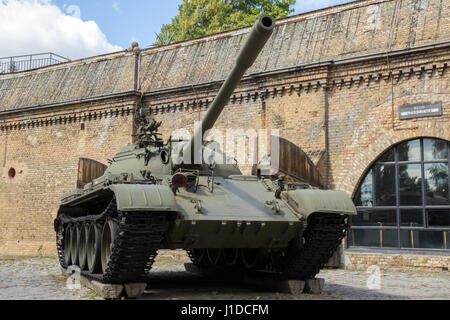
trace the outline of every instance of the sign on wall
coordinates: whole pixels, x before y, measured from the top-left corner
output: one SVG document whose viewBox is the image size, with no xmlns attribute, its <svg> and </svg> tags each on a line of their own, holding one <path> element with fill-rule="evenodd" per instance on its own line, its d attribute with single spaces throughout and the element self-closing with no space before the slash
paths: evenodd
<svg viewBox="0 0 450 320">
<path fill-rule="evenodd" d="M 432 102 L 412 104 L 407 104 L 399 106 L 399 119 L 402 120 L 417 118 L 427 117 L 434 116 L 442 116 L 442 102 L 441 101 L 437 102 L 430 103 Z"/>
</svg>

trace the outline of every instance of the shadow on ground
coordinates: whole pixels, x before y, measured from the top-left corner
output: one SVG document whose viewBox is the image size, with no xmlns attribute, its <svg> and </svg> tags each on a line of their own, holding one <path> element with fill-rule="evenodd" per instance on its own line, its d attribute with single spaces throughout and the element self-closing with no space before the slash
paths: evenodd
<svg viewBox="0 0 450 320">
<path fill-rule="evenodd" d="M 172 300 L 197 299 L 256 300 L 262 299 L 271 300 L 321 300 L 358 299 L 409 299 L 408 297 L 382 293 L 367 289 L 357 288 L 349 286 L 337 284 L 326 284 L 322 293 L 318 295 L 304 294 L 297 296 L 273 291 L 261 285 L 253 285 L 236 282 L 218 273 L 216 277 L 208 276 L 182 271 L 175 271 L 169 272 L 157 271 L 151 273 L 148 285 L 145 294 L 140 298 L 145 300 L 162 299 Z"/>
</svg>

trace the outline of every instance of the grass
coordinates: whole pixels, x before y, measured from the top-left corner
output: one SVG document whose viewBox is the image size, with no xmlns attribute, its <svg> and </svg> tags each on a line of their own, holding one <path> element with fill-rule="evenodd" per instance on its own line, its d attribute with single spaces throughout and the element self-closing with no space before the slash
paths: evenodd
<svg viewBox="0 0 450 320">
<path fill-rule="evenodd" d="M 83 299 L 94 300 L 99 297 L 98 293 L 94 291 L 89 289 L 89 291 L 85 294 L 80 297 Z"/>
</svg>

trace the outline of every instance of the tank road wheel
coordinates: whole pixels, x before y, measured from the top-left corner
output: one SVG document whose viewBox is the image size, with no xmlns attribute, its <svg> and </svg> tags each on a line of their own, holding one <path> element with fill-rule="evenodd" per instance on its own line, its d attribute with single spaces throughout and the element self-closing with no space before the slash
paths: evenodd
<svg viewBox="0 0 450 320">
<path fill-rule="evenodd" d="M 102 269 L 101 260 L 101 242 L 102 230 L 100 224 L 93 222 L 89 227 L 87 246 L 87 256 L 88 268 L 89 272 L 94 274 L 96 273 L 100 273 Z"/>
<path fill-rule="evenodd" d="M 89 230 L 89 226 L 87 223 L 83 223 L 78 229 L 79 230 L 78 235 L 78 252 L 79 266 L 81 270 L 86 270 L 87 268 L 87 238 Z"/>
<path fill-rule="evenodd" d="M 221 264 L 222 260 L 222 249 L 212 248 L 208 248 L 206 251 L 208 260 L 211 264 L 216 266 Z"/>
<path fill-rule="evenodd" d="M 245 249 L 241 249 L 241 256 L 243 264 L 244 265 L 246 269 L 257 269 L 262 268 L 265 266 L 268 259 L 268 252 L 263 249 L 259 249 L 247 248 Z"/>
<path fill-rule="evenodd" d="M 65 227 L 64 236 L 64 261 L 67 266 L 70 266 L 71 264 L 71 227 L 72 226 L 68 225 Z"/>
<path fill-rule="evenodd" d="M 71 233 L 70 248 L 71 254 L 70 252 L 71 257 L 72 265 L 77 265 L 77 267 L 79 263 L 78 256 L 78 238 L 79 228 L 77 225 L 73 225 L 71 228 Z"/>
<path fill-rule="evenodd" d="M 105 274 L 108 267 L 108 263 L 109 263 L 115 238 L 116 238 L 116 232 L 118 227 L 116 222 L 112 220 L 107 220 L 103 227 L 101 247 L 101 258 L 102 270 Z"/>
<path fill-rule="evenodd" d="M 223 252 L 223 259 L 226 265 L 229 266 L 235 266 L 238 264 L 239 260 L 239 249 L 235 248 L 225 248 L 227 249 L 223 249 L 222 254 Z"/>
</svg>

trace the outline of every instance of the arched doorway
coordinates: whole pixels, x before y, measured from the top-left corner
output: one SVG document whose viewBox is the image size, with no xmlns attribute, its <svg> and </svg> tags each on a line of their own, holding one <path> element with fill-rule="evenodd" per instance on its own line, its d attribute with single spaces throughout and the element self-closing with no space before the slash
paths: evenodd
<svg viewBox="0 0 450 320">
<path fill-rule="evenodd" d="M 450 143 L 444 140 L 429 138 L 419 138 L 401 143 L 386 151 L 374 164 L 369 170 L 359 186 L 354 198 L 358 211 L 358 215 L 352 218 L 351 226 L 347 241 L 348 247 L 360 247 L 432 250 L 450 250 L 450 194 L 449 175 Z"/>
</svg>

